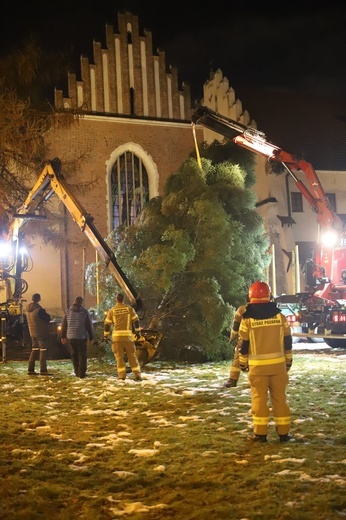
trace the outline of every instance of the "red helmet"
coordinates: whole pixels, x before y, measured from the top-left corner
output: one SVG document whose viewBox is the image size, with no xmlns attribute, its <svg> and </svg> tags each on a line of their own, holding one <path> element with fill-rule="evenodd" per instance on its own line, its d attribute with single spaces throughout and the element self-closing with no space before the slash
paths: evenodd
<svg viewBox="0 0 346 520">
<path fill-rule="evenodd" d="M 250 286 L 249 291 L 249 297 L 250 303 L 266 303 L 270 301 L 271 294 L 271 290 L 268 284 L 264 282 L 260 281 L 256 281 Z"/>
</svg>

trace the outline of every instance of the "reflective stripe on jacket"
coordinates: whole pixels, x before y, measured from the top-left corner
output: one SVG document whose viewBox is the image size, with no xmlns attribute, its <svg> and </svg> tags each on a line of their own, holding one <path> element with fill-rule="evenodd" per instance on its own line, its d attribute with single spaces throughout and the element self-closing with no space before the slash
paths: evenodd
<svg viewBox="0 0 346 520">
<path fill-rule="evenodd" d="M 230 341 L 234 341 L 238 336 L 239 330 L 243 315 L 245 313 L 246 309 L 246 305 L 244 305 L 239 307 L 236 311 L 233 322 L 230 337 Z"/>
<path fill-rule="evenodd" d="M 292 362 L 292 349 L 291 332 L 290 327 L 284 315 L 280 313 L 266 318 L 257 319 L 255 318 L 243 318 L 240 326 L 239 333 L 243 341 L 240 350 L 240 355 L 239 357 L 241 366 L 248 365 L 252 373 L 267 375 L 286 370 L 286 366 Z"/>
<path fill-rule="evenodd" d="M 132 336 L 132 325 L 134 325 L 136 331 L 139 331 L 138 315 L 133 308 L 127 305 L 121 303 L 117 303 L 114 307 L 109 310 L 106 316 L 105 321 L 105 325 L 113 325 L 112 337 L 112 341 L 123 340 L 133 341 Z M 105 336 L 109 333 L 106 329 L 109 327 L 105 327 Z"/>
</svg>

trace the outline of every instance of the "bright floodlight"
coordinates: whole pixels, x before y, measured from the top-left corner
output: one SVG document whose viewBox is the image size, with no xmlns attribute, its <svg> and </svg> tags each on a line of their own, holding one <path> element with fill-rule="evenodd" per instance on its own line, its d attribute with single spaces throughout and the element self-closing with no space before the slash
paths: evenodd
<svg viewBox="0 0 346 520">
<path fill-rule="evenodd" d="M 326 247 L 331 247 L 335 245 L 337 243 L 338 239 L 338 234 L 334 231 L 328 231 L 321 234 L 321 243 Z"/>
</svg>

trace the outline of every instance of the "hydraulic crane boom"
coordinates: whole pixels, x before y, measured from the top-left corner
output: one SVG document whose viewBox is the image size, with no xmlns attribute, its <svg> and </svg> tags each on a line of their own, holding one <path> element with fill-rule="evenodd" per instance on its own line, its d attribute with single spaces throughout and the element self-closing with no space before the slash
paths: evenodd
<svg viewBox="0 0 346 520">
<path fill-rule="evenodd" d="M 306 199 L 312 209 L 317 215 L 317 223 L 323 227 L 328 228 L 332 227 L 341 231 L 343 228 L 343 223 L 333 211 L 317 175 L 311 164 L 304 160 L 297 157 L 266 141 L 265 134 L 251 127 L 244 125 L 226 117 L 204 106 L 200 106 L 195 112 L 192 117 L 192 123 L 201 125 L 213 131 L 233 140 L 234 143 L 253 152 L 266 157 L 270 163 L 276 163 L 281 164 L 293 179 L 297 187 Z M 309 189 L 302 181 L 297 178 L 296 172 L 303 171 L 309 186 Z"/>
<path fill-rule="evenodd" d="M 231 140 L 237 145 L 267 158 L 269 163 L 283 167 L 293 179 L 296 185 L 309 204 L 316 217 L 319 228 L 327 232 L 333 230 L 337 232 L 338 243 L 334 245 L 329 244 L 322 247 L 321 235 L 318 231 L 318 239 L 315 245 L 314 258 L 306 260 L 306 292 L 299 292 L 293 295 L 283 294 L 275 300 L 280 303 L 292 305 L 296 312 L 304 332 L 294 334 L 298 336 L 311 338 L 322 337 L 329 346 L 345 348 L 346 342 L 346 265 L 345 232 L 343 222 L 334 212 L 315 171 L 310 163 L 268 142 L 264 133 L 221 115 L 204 106 L 200 106 L 192 116 L 193 133 L 195 141 L 197 160 L 201 164 L 194 125 L 199 124 Z M 303 172 L 308 187 L 298 177 L 298 172 Z"/>
<path fill-rule="evenodd" d="M 67 186 L 61 171 L 61 161 L 57 158 L 52 161 L 48 161 L 34 186 L 28 195 L 24 203 L 14 217 L 11 227 L 12 240 L 18 241 L 19 231 L 22 225 L 31 218 L 36 217 L 33 213 L 38 210 L 41 205 L 49 200 L 52 195 L 56 194 L 67 209 L 75 222 L 101 256 L 111 270 L 117 282 L 124 292 L 132 305 L 139 310 L 142 306 L 142 302 L 137 292 L 119 265 L 113 252 L 104 240 L 97 229 L 94 224 L 94 219 L 83 207 L 70 192 Z"/>
</svg>

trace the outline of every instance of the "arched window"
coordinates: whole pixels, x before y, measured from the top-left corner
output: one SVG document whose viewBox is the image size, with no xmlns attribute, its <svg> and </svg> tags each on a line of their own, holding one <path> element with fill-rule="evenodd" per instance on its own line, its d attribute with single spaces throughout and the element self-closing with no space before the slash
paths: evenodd
<svg viewBox="0 0 346 520">
<path fill-rule="evenodd" d="M 143 208 L 144 204 L 149 200 L 149 190 L 148 175 L 141 159 L 132 152 L 128 151 L 118 156 L 112 168 L 111 175 L 112 214 L 113 218 L 113 229 L 115 229 L 120 225 L 124 225 L 128 226 L 132 224 Z"/>
</svg>

